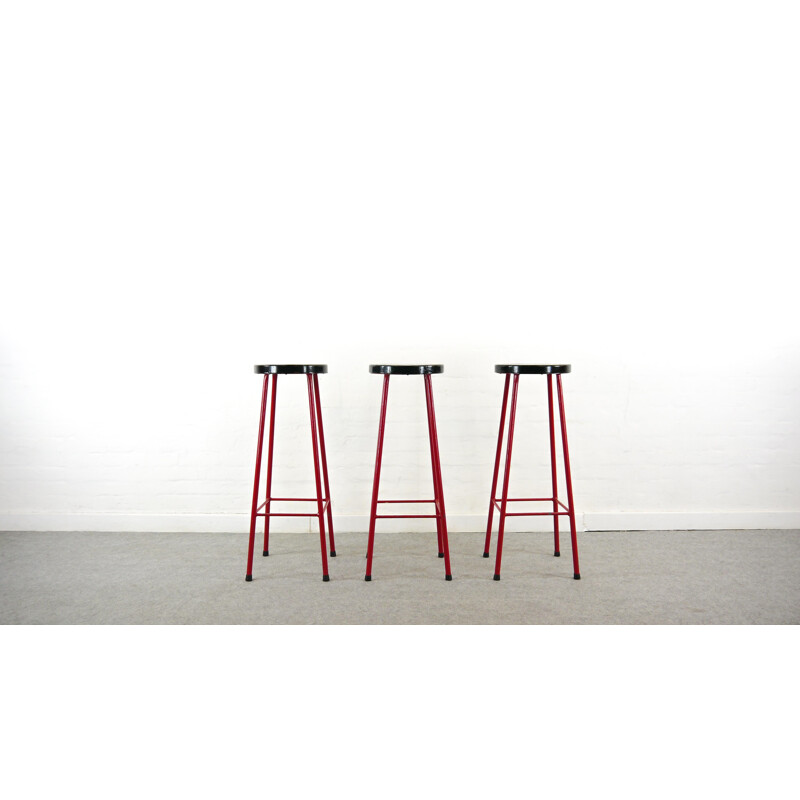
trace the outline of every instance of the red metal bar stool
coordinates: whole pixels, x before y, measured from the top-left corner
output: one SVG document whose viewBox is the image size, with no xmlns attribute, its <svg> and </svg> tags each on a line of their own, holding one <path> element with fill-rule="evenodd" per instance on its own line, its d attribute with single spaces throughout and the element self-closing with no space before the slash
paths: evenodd
<svg viewBox="0 0 800 800">
<path fill-rule="evenodd" d="M 431 375 L 443 373 L 443 365 L 370 365 L 369 370 L 371 374 L 380 374 L 384 376 L 372 499 L 371 507 L 365 581 L 371 581 L 375 529 L 376 519 L 421 518 L 431 518 L 436 520 L 438 548 L 438 556 L 444 559 L 446 580 L 452 580 L 441 474 L 441 469 L 435 416 Z M 379 486 L 390 375 L 422 375 L 424 380 L 433 480 L 434 500 L 378 500 Z M 395 504 L 398 503 L 434 503 L 434 514 L 392 514 L 378 515 L 377 510 L 378 504 Z"/>
<path fill-rule="evenodd" d="M 327 365 L 293 365 L 255 365 L 253 372 L 264 375 L 257 448 L 247 564 L 246 581 L 252 581 L 252 572 L 256 522 L 258 517 L 264 517 L 264 539 L 263 556 L 269 556 L 270 517 L 318 517 L 319 523 L 323 581 L 329 581 L 324 518 L 327 513 L 330 556 L 336 557 L 326 455 L 319 390 L 318 375 L 327 372 Z M 306 374 L 307 381 L 316 488 L 316 496 L 312 498 L 284 498 L 271 496 L 277 384 L 278 374 Z M 268 455 L 266 481 L 266 497 L 264 503 L 258 504 L 265 420 L 270 376 L 272 384 L 268 441 Z M 272 510 L 271 503 L 277 501 L 316 501 L 317 509 L 316 513 L 279 513 Z M 321 489 L 324 482 L 324 495 Z"/>
<path fill-rule="evenodd" d="M 571 365 L 495 365 L 495 373 L 505 374 L 505 380 L 494 470 L 491 492 L 486 536 L 483 557 L 488 558 L 491 539 L 493 512 L 496 507 L 499 513 L 499 523 L 494 580 L 500 580 L 500 575 L 505 519 L 510 516 L 553 516 L 554 524 L 555 557 L 560 556 L 559 533 L 559 516 L 568 516 L 570 524 L 574 575 L 574 579 L 580 579 L 574 508 L 561 375 L 571 372 Z M 525 374 L 543 374 L 547 376 L 552 487 L 552 496 L 544 498 L 508 498 L 508 491 L 516 411 L 519 376 Z M 556 379 L 568 505 L 564 504 L 558 497 L 553 396 L 553 374 Z M 511 404 L 507 438 L 505 466 L 501 498 L 496 497 L 497 485 L 509 391 L 512 375 L 513 383 Z M 525 501 L 552 502 L 552 511 L 541 512 L 507 512 L 507 503 Z"/>
</svg>

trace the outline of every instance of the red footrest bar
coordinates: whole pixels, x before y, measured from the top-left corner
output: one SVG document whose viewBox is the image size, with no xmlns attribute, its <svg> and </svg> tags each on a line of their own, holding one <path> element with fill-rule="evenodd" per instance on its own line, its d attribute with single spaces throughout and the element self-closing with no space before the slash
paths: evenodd
<svg viewBox="0 0 800 800">
<path fill-rule="evenodd" d="M 271 498 L 261 505 L 255 515 L 259 517 L 319 517 L 327 508 L 330 503 L 330 499 L 322 499 L 322 511 L 307 513 L 265 512 L 261 512 L 261 509 L 266 507 L 270 503 L 274 501 L 291 502 L 318 502 L 317 498 Z"/>
<path fill-rule="evenodd" d="M 552 516 L 556 515 L 561 516 L 570 516 L 569 508 L 559 501 L 555 501 L 566 510 L 562 511 L 534 512 L 506 512 L 504 516 Z M 533 502 L 537 501 L 542 502 L 553 502 L 553 498 L 507 498 L 505 502 Z M 494 498 L 494 505 L 500 513 L 502 510 L 502 499 Z"/>
<path fill-rule="evenodd" d="M 374 519 L 437 519 L 437 514 L 416 514 L 394 515 L 380 515 L 376 514 Z M 376 504 L 415 504 L 430 503 L 437 504 L 436 499 L 416 500 L 400 500 L 394 499 L 392 500 L 378 500 Z"/>
<path fill-rule="evenodd" d="M 400 503 L 404 504 L 425 503 L 436 503 L 436 499 L 412 500 L 403 500 L 394 499 L 390 500 L 379 500 L 375 501 L 379 504 L 386 503 Z"/>
</svg>

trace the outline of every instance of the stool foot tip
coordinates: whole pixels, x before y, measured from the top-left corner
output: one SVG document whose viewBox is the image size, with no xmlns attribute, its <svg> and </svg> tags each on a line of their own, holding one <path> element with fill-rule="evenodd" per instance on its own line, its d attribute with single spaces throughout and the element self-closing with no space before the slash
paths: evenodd
<svg viewBox="0 0 800 800">
<path fill-rule="evenodd" d="M 560 551 L 556 550 L 555 552 L 554 550 L 554 557 L 560 557 Z"/>
<path fill-rule="evenodd" d="M 580 573 L 574 573 L 574 579 L 576 580 L 580 580 L 581 578 Z"/>
<path fill-rule="evenodd" d="M 264 550 L 263 552 L 263 556 L 265 557 L 269 556 L 269 550 Z"/>
<path fill-rule="evenodd" d="M 444 558 L 444 554 L 443 552 L 439 552 L 438 555 L 439 558 Z"/>
<path fill-rule="evenodd" d="M 248 582 L 252 581 L 253 579 L 251 574 L 247 574 L 245 580 Z"/>
<path fill-rule="evenodd" d="M 371 575 L 366 575 L 364 580 L 368 582 L 371 581 Z"/>
<path fill-rule="evenodd" d="M 493 577 L 493 578 L 495 581 L 499 581 L 500 580 L 500 576 L 499 574 L 495 574 Z"/>
<path fill-rule="evenodd" d="M 336 557 L 336 555 L 337 555 L 335 550 L 331 550 L 330 552 L 330 556 L 332 557 Z"/>
<path fill-rule="evenodd" d="M 489 558 L 489 552 L 487 551 L 488 552 L 484 552 L 483 555 L 484 558 Z"/>
<path fill-rule="evenodd" d="M 450 574 L 446 574 L 445 579 L 448 581 L 452 581 L 452 575 Z"/>
<path fill-rule="evenodd" d="M 322 580 L 325 582 L 329 582 L 330 578 L 329 575 L 323 575 Z"/>
</svg>

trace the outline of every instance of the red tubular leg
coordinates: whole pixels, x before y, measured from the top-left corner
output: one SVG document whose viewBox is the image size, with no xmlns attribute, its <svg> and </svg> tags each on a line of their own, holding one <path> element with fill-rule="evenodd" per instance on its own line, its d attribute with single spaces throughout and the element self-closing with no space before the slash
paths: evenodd
<svg viewBox="0 0 800 800">
<path fill-rule="evenodd" d="M 433 432 L 433 428 L 431 424 L 431 394 L 429 390 L 428 376 L 424 376 L 424 383 L 426 402 L 426 410 L 428 423 L 429 437 L 429 442 L 431 457 L 434 498 L 437 535 L 438 556 L 443 559 L 444 555 L 442 540 L 442 530 L 440 517 L 437 506 L 439 494 L 438 495 L 439 477 L 437 473 Z"/>
<path fill-rule="evenodd" d="M 325 496 L 328 500 L 327 509 L 328 533 L 331 557 L 336 557 L 331 505 L 331 499 L 328 475 L 325 443 L 322 419 L 321 405 L 318 378 L 316 372 L 313 376 L 313 380 L 318 427 L 323 481 L 325 492 Z"/>
<path fill-rule="evenodd" d="M 502 447 L 502 441 L 505 423 L 508 396 L 510 380 L 510 374 L 506 374 L 504 385 L 503 397 L 501 409 L 501 416 L 497 443 L 496 456 L 490 497 L 490 501 L 486 536 L 484 548 L 483 557 L 488 558 L 490 545 L 494 506 Z"/>
<path fill-rule="evenodd" d="M 379 425 L 378 438 L 370 517 L 365 581 L 371 581 L 371 574 L 378 499 L 382 455 L 384 436 L 390 374 L 384 374 L 384 380 Z"/>
<path fill-rule="evenodd" d="M 256 517 L 258 505 L 258 490 L 259 490 L 264 428 L 268 388 L 268 375 L 265 375 L 263 384 L 258 436 L 253 495 L 251 511 L 251 516 L 246 575 L 246 581 L 252 581 L 252 571 L 255 535 Z"/>
<path fill-rule="evenodd" d="M 434 460 L 433 464 L 437 493 L 435 506 L 437 517 L 437 522 L 440 522 L 441 544 L 444 553 L 445 569 L 445 577 L 448 581 L 452 580 L 446 521 L 446 515 L 441 474 L 441 469 L 436 421 L 432 387 L 430 375 L 425 374 L 424 378 L 429 400 L 429 430 L 431 431 L 434 451 Z"/>
<path fill-rule="evenodd" d="M 577 581 L 580 577 L 575 518 L 570 465 L 567 436 L 565 411 L 564 406 L 561 374 L 556 374 L 560 418 L 566 482 L 569 510 L 569 516 L 571 531 L 571 538 L 574 572 L 574 577 Z"/>
<path fill-rule="evenodd" d="M 506 451 L 506 457 L 499 522 L 497 547 L 494 580 L 500 581 L 500 572 L 506 510 L 507 503 L 514 430 L 519 379 L 519 375 L 514 375 Z"/>
<path fill-rule="evenodd" d="M 270 505 L 273 461 L 275 421 L 277 380 L 277 374 L 272 375 L 272 388 L 270 408 L 270 418 L 268 440 L 268 453 L 266 483 L 266 495 L 267 505 L 265 506 L 264 529 L 264 537 L 263 556 L 269 556 L 270 513 L 271 509 Z"/>
<path fill-rule="evenodd" d="M 553 502 L 554 538 L 554 556 L 559 557 L 560 551 L 558 505 L 557 472 L 556 471 L 556 453 L 553 398 L 552 383 L 552 375 L 547 373 L 548 406 L 549 414 L 550 448 Z"/>
<path fill-rule="evenodd" d="M 320 532 L 320 540 L 323 574 L 323 581 L 329 581 L 327 558 L 324 515 L 324 508 L 320 472 L 320 465 L 317 436 L 317 429 L 315 415 L 314 388 L 311 374 L 307 374 L 308 391 L 314 465 L 315 474 L 316 494 Z"/>
</svg>

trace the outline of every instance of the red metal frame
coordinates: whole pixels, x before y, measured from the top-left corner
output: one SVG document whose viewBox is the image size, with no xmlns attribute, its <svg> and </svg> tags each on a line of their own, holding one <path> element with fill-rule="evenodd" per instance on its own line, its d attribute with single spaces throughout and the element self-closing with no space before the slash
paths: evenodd
<svg viewBox="0 0 800 800">
<path fill-rule="evenodd" d="M 329 581 L 325 534 L 325 516 L 327 512 L 330 555 L 336 557 L 333 529 L 330 495 L 318 378 L 315 373 L 307 375 L 311 432 L 315 474 L 316 496 L 311 498 L 287 497 L 271 497 L 276 405 L 277 374 L 272 374 L 272 385 L 268 439 L 268 456 L 266 482 L 266 499 L 258 506 L 258 500 L 267 403 L 269 374 L 265 374 L 258 436 L 247 566 L 246 581 L 252 581 L 252 572 L 256 522 L 258 517 L 264 517 L 264 556 L 269 556 L 270 517 L 317 517 L 320 525 L 320 539 L 323 575 L 323 581 Z M 271 511 L 272 503 L 277 501 L 286 502 L 313 502 L 317 504 L 317 511 L 312 513 L 280 512 Z"/>
<path fill-rule="evenodd" d="M 325 532 L 324 507 L 323 503 L 317 434 L 317 428 L 315 412 L 314 387 L 311 373 L 307 377 L 311 431 L 314 463 L 314 467 L 317 501 L 320 535 L 320 542 L 323 572 L 323 581 L 329 581 Z"/>
<path fill-rule="evenodd" d="M 561 375 L 557 373 L 556 377 L 563 451 L 568 502 L 568 507 L 571 531 L 571 538 L 574 572 L 574 579 L 580 579 L 580 570 L 579 565 L 572 485 L 571 472 L 567 437 L 566 418 L 564 405 Z"/>
<path fill-rule="evenodd" d="M 506 374 L 504 385 L 504 389 L 501 410 L 501 415 L 496 452 L 495 466 L 494 467 L 489 509 L 487 529 L 483 556 L 488 558 L 489 554 L 495 497 L 501 457 L 503 435 L 506 416 L 510 379 L 510 374 Z"/>
<path fill-rule="evenodd" d="M 258 493 L 260 478 L 263 443 L 263 437 L 268 391 L 268 382 L 269 374 L 265 374 L 263 384 L 256 458 L 254 485 L 251 513 L 251 519 L 247 562 L 246 581 L 252 581 L 252 573 L 255 537 L 255 529 L 258 506 Z"/>
<path fill-rule="evenodd" d="M 563 454 L 568 504 L 564 504 L 558 497 L 552 376 L 547 374 L 551 472 L 553 497 L 519 498 L 508 498 L 508 491 L 516 412 L 519 375 L 514 373 L 511 406 L 508 424 L 505 465 L 501 498 L 496 495 L 511 374 L 506 374 L 501 411 L 501 416 L 489 508 L 488 523 L 483 556 L 488 558 L 491 540 L 493 513 L 496 507 L 499 513 L 498 534 L 494 580 L 500 580 L 503 540 L 506 517 L 527 516 L 552 516 L 554 521 L 554 556 L 560 556 L 559 541 L 559 516 L 569 517 L 575 580 L 580 577 L 571 475 L 561 374 L 556 374 L 556 378 Z M 513 502 L 551 502 L 554 510 L 545 512 L 507 512 L 507 504 Z"/>
<path fill-rule="evenodd" d="M 379 489 L 390 375 L 385 373 L 383 386 L 370 517 L 365 580 L 371 582 L 376 519 L 436 519 L 438 555 L 445 559 L 445 580 L 452 580 L 446 522 L 446 516 L 441 476 L 441 470 L 432 386 L 430 375 L 423 375 L 424 379 L 434 495 L 434 499 L 412 500 L 379 500 Z M 407 504 L 424 503 L 434 503 L 434 514 L 392 514 L 378 515 L 377 510 L 378 504 L 396 504 L 399 503 Z"/>
<path fill-rule="evenodd" d="M 424 377 L 428 415 L 429 438 L 431 442 L 432 458 L 432 467 L 434 486 L 434 505 L 436 513 L 437 524 L 438 556 L 444 558 L 445 564 L 445 574 L 446 580 L 452 580 L 444 500 L 437 430 L 431 376 L 427 373 Z"/>
<path fill-rule="evenodd" d="M 381 464 L 382 458 L 386 414 L 390 376 L 387 372 L 384 376 L 379 424 L 378 439 L 374 475 L 368 538 L 367 559 L 365 581 L 371 581 L 372 564 L 374 544 L 375 524 L 377 516 L 377 511 Z"/>
<path fill-rule="evenodd" d="M 554 532 L 554 557 L 560 557 L 560 544 L 559 531 L 558 508 L 559 504 L 558 497 L 557 475 L 556 468 L 556 455 L 553 400 L 552 383 L 552 375 L 548 373 L 547 380 L 549 424 L 551 468 L 553 500 Z"/>
<path fill-rule="evenodd" d="M 443 558 L 444 556 L 442 536 L 442 528 L 440 518 L 439 508 L 437 504 L 437 500 L 439 496 L 439 483 L 437 473 L 437 460 L 438 446 L 434 440 L 434 428 L 431 424 L 431 409 L 432 395 L 430 389 L 430 376 L 425 375 L 426 412 L 428 421 L 429 443 L 431 456 L 432 474 L 434 497 L 434 516 L 436 520 L 438 557 Z M 449 567 L 446 572 L 449 574 Z"/>
<path fill-rule="evenodd" d="M 497 548 L 494 580 L 500 580 L 500 569 L 506 513 L 508 498 L 508 491 L 513 440 L 519 379 L 519 374 L 514 374 L 513 385 L 506 451 L 506 459 L 502 492 L 502 503 L 499 509 L 500 514 L 499 519 Z"/>
<path fill-rule="evenodd" d="M 270 414 L 270 422 L 268 448 L 268 461 L 266 483 L 266 497 L 268 498 L 264 505 L 265 508 L 271 497 L 272 471 L 273 463 L 275 420 L 277 385 L 277 374 L 273 374 Z M 269 556 L 269 550 L 270 514 L 264 513 L 264 539 L 263 556 Z"/>
<path fill-rule="evenodd" d="M 328 475 L 326 451 L 323 427 L 318 375 L 314 372 L 313 377 L 313 382 L 315 398 L 315 404 L 318 424 L 322 473 L 326 498 L 330 498 L 330 492 Z M 327 514 L 330 551 L 331 557 L 336 557 L 331 506 L 330 501 L 327 499 Z"/>
</svg>

